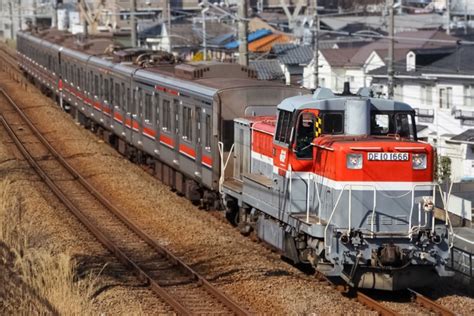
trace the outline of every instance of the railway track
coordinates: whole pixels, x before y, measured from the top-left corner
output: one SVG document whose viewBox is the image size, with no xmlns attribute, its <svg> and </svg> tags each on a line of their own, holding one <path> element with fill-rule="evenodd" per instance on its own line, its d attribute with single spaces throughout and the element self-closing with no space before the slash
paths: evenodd
<svg viewBox="0 0 474 316">
<path fill-rule="evenodd" d="M 6 92 L 0 89 L 0 98 L 15 110 L 4 114 L 15 124 L 8 123 L 4 116 L 0 116 L 0 121 L 17 147 L 28 162 L 58 198 L 103 245 L 150 287 L 169 308 L 166 312 L 175 312 L 180 315 L 205 314 L 228 314 L 245 315 L 249 313 L 212 285 L 189 266 L 165 248 L 160 245 L 131 221 L 109 200 L 97 190 L 55 150 Z M 29 137 L 29 142 L 23 142 L 20 135 Z M 38 142 L 32 142 L 30 135 L 34 135 Z"/>
</svg>

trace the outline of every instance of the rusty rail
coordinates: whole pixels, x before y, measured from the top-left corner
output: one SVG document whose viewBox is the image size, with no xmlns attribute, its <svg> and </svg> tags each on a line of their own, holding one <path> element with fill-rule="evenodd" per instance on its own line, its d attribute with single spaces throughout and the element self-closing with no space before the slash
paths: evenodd
<svg viewBox="0 0 474 316">
<path fill-rule="evenodd" d="M 439 304 L 430 299 L 415 291 L 411 289 L 407 289 L 411 294 L 413 298 L 414 301 L 424 307 L 440 315 L 447 316 L 454 316 L 455 314 Z"/>
<path fill-rule="evenodd" d="M 356 295 L 356 299 L 361 303 L 370 309 L 376 311 L 379 315 L 384 316 L 396 316 L 400 314 L 392 310 L 363 293 L 357 290 Z"/>
<path fill-rule="evenodd" d="M 99 192 L 83 177 L 57 152 L 6 92 L 0 88 L 0 92 L 21 117 L 39 140 L 76 180 L 114 215 L 119 219 L 132 231 L 150 246 L 158 252 L 167 257 L 173 263 L 183 268 L 209 293 L 215 297 L 230 310 L 237 315 L 248 315 L 248 312 L 242 308 L 236 303 L 209 283 L 205 278 L 201 276 L 185 263 L 164 247 L 161 246 L 127 217 L 105 197 Z M 64 204 L 91 232 L 97 239 L 125 265 L 134 270 L 138 277 L 148 282 L 152 290 L 157 294 L 180 314 L 185 315 L 192 314 L 182 304 L 168 294 L 166 290 L 163 288 L 125 254 L 105 235 L 101 231 L 98 227 L 94 225 L 51 179 L 38 164 L 31 155 L 3 116 L 0 116 L 0 120 L 10 136 L 24 157 L 37 173 L 53 192 Z"/>
</svg>

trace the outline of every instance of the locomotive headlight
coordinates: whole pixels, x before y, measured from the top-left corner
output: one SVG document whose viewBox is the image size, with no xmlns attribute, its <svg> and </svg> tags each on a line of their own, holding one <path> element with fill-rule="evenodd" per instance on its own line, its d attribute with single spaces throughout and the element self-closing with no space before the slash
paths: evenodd
<svg viewBox="0 0 474 316">
<path fill-rule="evenodd" d="M 422 170 L 427 168 L 427 155 L 425 154 L 416 153 L 412 154 L 412 168 L 416 170 Z"/>
<path fill-rule="evenodd" d="M 346 165 L 348 169 L 362 169 L 363 163 L 363 159 L 362 154 L 348 154 L 346 160 Z"/>
</svg>

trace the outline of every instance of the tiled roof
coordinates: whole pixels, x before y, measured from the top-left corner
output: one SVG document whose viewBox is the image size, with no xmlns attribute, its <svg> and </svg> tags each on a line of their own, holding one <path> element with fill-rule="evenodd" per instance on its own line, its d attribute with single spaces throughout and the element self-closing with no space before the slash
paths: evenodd
<svg viewBox="0 0 474 316">
<path fill-rule="evenodd" d="M 265 29 L 261 29 L 248 35 L 248 43 L 250 43 L 261 38 L 266 36 L 272 33 L 270 30 Z M 229 43 L 226 45 L 225 46 L 226 49 L 235 49 L 239 47 L 240 43 L 241 42 L 237 40 Z"/>
<path fill-rule="evenodd" d="M 271 60 L 258 60 L 250 62 L 250 66 L 257 71 L 258 75 L 258 79 L 263 80 L 280 80 L 284 78 L 284 74 L 280 66 L 280 63 L 275 58 Z"/>
<path fill-rule="evenodd" d="M 254 41 L 249 44 L 248 47 L 249 51 L 257 53 L 263 53 L 268 52 L 272 49 L 272 45 L 276 43 L 286 43 L 290 40 L 288 36 L 280 34 L 271 34 L 269 35 Z"/>
<path fill-rule="evenodd" d="M 277 55 L 278 60 L 283 64 L 296 65 L 304 64 L 308 64 L 313 58 L 314 54 L 312 48 L 309 46 L 298 46 L 294 44 L 277 44 L 272 47 L 273 52 Z"/>
<path fill-rule="evenodd" d="M 351 59 L 358 50 L 358 48 L 343 48 L 339 49 L 324 49 L 320 50 L 321 53 L 329 64 L 334 67 L 338 67 L 349 66 L 351 65 Z"/>
<path fill-rule="evenodd" d="M 474 65 L 472 61 L 474 54 L 474 47 L 469 45 L 468 45 L 457 48 L 451 47 L 446 48 L 413 50 L 419 57 L 417 57 L 417 61 L 416 70 L 412 71 L 406 71 L 406 58 L 395 64 L 395 70 L 397 74 L 402 74 L 416 76 L 423 74 L 466 75 L 474 76 Z M 381 67 L 369 72 L 374 75 L 387 75 L 387 67 Z"/>
<path fill-rule="evenodd" d="M 462 133 L 451 138 L 451 140 L 455 141 L 464 142 L 474 142 L 474 129 L 468 129 Z"/>
</svg>

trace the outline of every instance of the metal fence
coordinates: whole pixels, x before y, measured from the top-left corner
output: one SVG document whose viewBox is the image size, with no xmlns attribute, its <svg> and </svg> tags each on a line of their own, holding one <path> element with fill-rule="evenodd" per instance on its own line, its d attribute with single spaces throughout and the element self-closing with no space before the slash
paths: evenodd
<svg viewBox="0 0 474 316">
<path fill-rule="evenodd" d="M 452 247 L 451 252 L 451 258 L 450 267 L 455 271 L 471 278 L 474 276 L 474 272 L 473 261 L 474 254 L 466 251 L 460 248 Z"/>
</svg>

